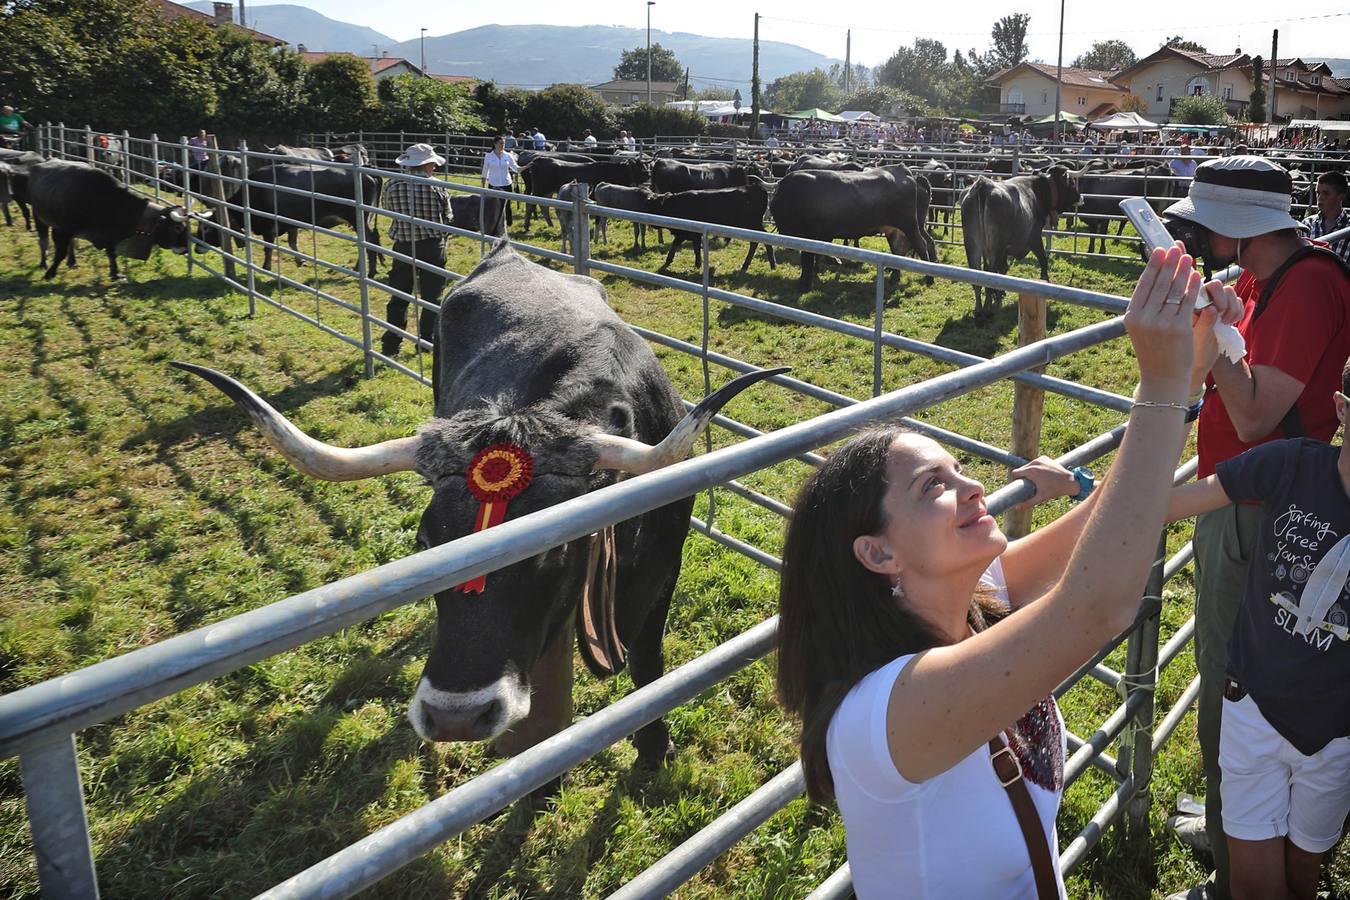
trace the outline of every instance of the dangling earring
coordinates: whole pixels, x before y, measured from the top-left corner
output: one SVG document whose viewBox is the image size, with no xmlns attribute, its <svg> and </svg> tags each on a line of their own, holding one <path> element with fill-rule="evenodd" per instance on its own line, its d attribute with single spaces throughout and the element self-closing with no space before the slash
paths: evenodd
<svg viewBox="0 0 1350 900">
<path fill-rule="evenodd" d="M 891 588 L 891 593 L 894 598 L 898 600 L 903 598 L 904 593 L 900 583 L 899 577 L 897 576 Z"/>
</svg>

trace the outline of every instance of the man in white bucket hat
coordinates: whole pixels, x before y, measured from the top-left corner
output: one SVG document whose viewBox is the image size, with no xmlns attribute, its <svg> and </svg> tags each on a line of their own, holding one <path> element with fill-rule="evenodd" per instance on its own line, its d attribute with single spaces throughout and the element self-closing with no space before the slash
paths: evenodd
<svg viewBox="0 0 1350 900">
<path fill-rule="evenodd" d="M 445 189 L 423 182 L 415 182 L 396 177 L 391 179 L 384 192 L 383 206 L 390 211 L 422 220 L 418 223 L 395 218 L 389 229 L 394 251 L 443 269 L 445 265 L 445 232 L 425 223 L 448 225 L 453 221 L 449 196 Z M 445 276 L 395 257 L 388 281 L 389 286 L 432 303 L 438 302 L 446 280 Z M 410 146 L 395 160 L 396 164 L 423 178 L 431 178 L 445 161 L 430 144 L 418 143 Z M 386 308 L 386 322 L 400 329 L 407 331 L 407 299 L 392 295 Z M 434 344 L 436 313 L 424 308 L 419 318 L 419 335 Z M 386 331 L 381 340 L 381 353 L 391 358 L 398 353 L 402 338 L 396 331 Z"/>
<path fill-rule="evenodd" d="M 1248 355 L 1236 362 L 1221 356 L 1209 372 L 1194 372 L 1192 389 L 1205 397 L 1198 424 L 1199 479 L 1214 474 L 1216 466 L 1258 445 L 1284 438 L 1306 437 L 1325 442 L 1333 437 L 1339 425 L 1333 397 L 1341 388 L 1341 372 L 1350 353 L 1350 273 L 1333 254 L 1303 241 L 1290 214 L 1292 179 L 1279 164 L 1258 156 L 1240 155 L 1208 161 L 1197 168 L 1187 197 L 1165 210 L 1171 232 L 1183 235 L 1188 250 L 1216 270 L 1236 261 L 1244 270 L 1234 289 L 1246 308 L 1238 327 L 1245 340 Z M 1247 579 L 1248 564 L 1260 526 L 1262 506 L 1238 502 L 1198 517 L 1193 540 L 1196 568 L 1196 661 L 1202 679 L 1197 723 L 1207 783 L 1206 815 L 1171 822 L 1187 843 L 1208 843 L 1217 869 L 1212 883 L 1190 892 L 1189 897 L 1230 897 L 1230 863 L 1234 878 L 1267 848 L 1246 825 L 1247 811 L 1238 807 L 1226 832 L 1221 797 L 1220 733 L 1230 672 L 1229 645 Z M 1211 333 L 1197 329 L 1197 339 L 1213 340 Z"/>
</svg>

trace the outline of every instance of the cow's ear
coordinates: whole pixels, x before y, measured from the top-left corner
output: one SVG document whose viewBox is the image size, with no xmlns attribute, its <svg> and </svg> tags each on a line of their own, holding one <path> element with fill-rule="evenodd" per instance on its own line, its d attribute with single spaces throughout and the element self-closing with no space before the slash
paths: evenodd
<svg viewBox="0 0 1350 900">
<path fill-rule="evenodd" d="M 628 403 L 621 401 L 614 401 L 609 404 L 607 431 L 612 434 L 627 436 L 632 436 L 634 432 L 634 417 L 632 408 Z"/>
</svg>

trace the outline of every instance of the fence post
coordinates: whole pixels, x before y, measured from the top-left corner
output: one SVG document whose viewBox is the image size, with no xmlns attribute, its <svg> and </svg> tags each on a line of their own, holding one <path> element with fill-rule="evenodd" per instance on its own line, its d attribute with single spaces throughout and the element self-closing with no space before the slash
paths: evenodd
<svg viewBox="0 0 1350 900">
<path fill-rule="evenodd" d="M 131 139 L 128 131 L 124 129 L 121 136 L 122 146 L 121 150 L 122 160 L 122 165 L 123 183 L 125 187 L 131 188 L 130 143 Z"/>
<path fill-rule="evenodd" d="M 574 269 L 577 275 L 589 275 L 588 261 L 590 257 L 588 207 L 587 199 L 589 195 L 590 185 L 577 181 L 573 198 L 573 239 Z"/>
<path fill-rule="evenodd" d="M 358 253 L 357 267 L 362 325 L 362 346 L 364 357 L 364 377 L 371 378 L 374 374 L 374 364 L 369 291 L 369 270 L 367 250 L 366 219 L 367 208 L 364 203 L 362 176 L 359 158 L 352 158 L 350 162 L 352 178 Z M 414 303 L 413 308 L 416 323 L 421 321 L 421 307 Z M 416 259 L 415 246 L 410 245 L 410 252 Z"/>
<path fill-rule="evenodd" d="M 255 273 L 252 250 L 253 242 L 253 232 L 251 226 L 251 203 L 250 199 L 248 154 L 246 141 L 240 140 L 239 152 L 241 179 L 241 190 L 240 194 L 243 208 L 243 229 L 247 287 L 250 319 L 256 315 Z"/>
<path fill-rule="evenodd" d="M 883 315 L 885 300 L 885 268 L 879 262 L 876 267 L 875 288 L 873 367 L 873 375 L 872 396 L 877 397 L 881 395 L 882 373 L 882 345 Z"/>
<path fill-rule="evenodd" d="M 92 129 L 89 125 L 84 126 L 85 146 L 85 158 L 89 165 L 94 166 L 96 159 L 94 148 Z"/>
<path fill-rule="evenodd" d="M 1029 460 L 1038 456 L 1044 407 L 1044 389 L 1016 383 L 1014 389 L 1011 453 Z M 1019 293 L 1018 304 L 1019 347 L 1043 340 L 1046 335 L 1046 301 L 1042 297 Z M 1020 538 L 1029 532 L 1033 510 L 1013 508 L 1004 513 L 1004 530 L 1009 538 Z M 1036 367 L 1027 371 L 1043 372 L 1044 367 Z"/>
<path fill-rule="evenodd" d="M 152 133 L 150 139 L 150 151 L 152 171 L 152 180 L 154 191 L 154 195 L 156 202 L 161 202 L 161 185 L 159 159 L 159 139 L 157 133 Z"/>
<path fill-rule="evenodd" d="M 180 162 L 183 181 L 182 189 L 183 203 L 186 212 L 190 217 L 192 209 L 192 196 L 190 188 L 192 171 L 190 166 L 191 160 L 190 149 L 186 136 L 180 136 Z M 196 246 L 191 246 L 187 255 L 187 270 L 189 274 L 193 271 Z"/>
<path fill-rule="evenodd" d="M 50 744 L 21 754 L 21 774 L 41 889 L 43 898 L 98 899 L 98 888 L 86 815 L 74 734 L 68 734 Z"/>
<path fill-rule="evenodd" d="M 1150 803 L 1149 787 L 1153 769 L 1152 736 L 1155 705 L 1155 694 L 1158 677 L 1159 630 L 1165 565 L 1167 557 L 1167 534 L 1165 528 L 1160 538 L 1156 557 L 1144 591 L 1143 606 L 1148 615 L 1129 636 L 1121 685 L 1124 701 L 1128 701 L 1135 693 L 1142 694 L 1137 715 L 1126 727 L 1119 738 L 1117 764 L 1120 778 L 1133 776 L 1136 795 L 1129 801 L 1123 821 L 1129 836 L 1147 841 L 1149 837 L 1148 815 Z"/>
<path fill-rule="evenodd" d="M 225 203 L 226 196 L 221 178 L 221 169 L 216 135 L 208 135 L 208 165 L 212 180 L 212 189 L 211 193 L 217 204 L 215 219 L 220 225 L 220 248 L 222 253 L 223 271 L 227 278 L 235 279 L 235 271 L 233 259 L 233 243 L 229 228 L 230 221 Z"/>
</svg>

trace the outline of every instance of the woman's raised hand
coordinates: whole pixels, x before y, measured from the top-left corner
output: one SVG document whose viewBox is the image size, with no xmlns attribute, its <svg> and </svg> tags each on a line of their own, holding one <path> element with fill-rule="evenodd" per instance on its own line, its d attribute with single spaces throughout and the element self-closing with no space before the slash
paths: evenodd
<svg viewBox="0 0 1350 900">
<path fill-rule="evenodd" d="M 1194 268 L 1193 259 L 1178 245 L 1166 250 L 1159 248 L 1153 251 L 1131 297 L 1124 320 L 1138 363 L 1141 391 L 1159 394 L 1148 399 L 1183 400 L 1190 381 L 1194 356 L 1192 322 L 1194 306 L 1203 280 Z"/>
</svg>

